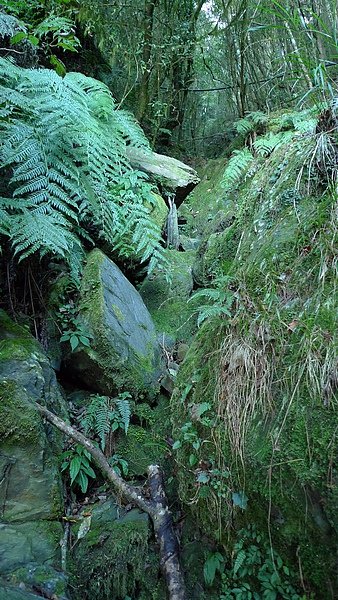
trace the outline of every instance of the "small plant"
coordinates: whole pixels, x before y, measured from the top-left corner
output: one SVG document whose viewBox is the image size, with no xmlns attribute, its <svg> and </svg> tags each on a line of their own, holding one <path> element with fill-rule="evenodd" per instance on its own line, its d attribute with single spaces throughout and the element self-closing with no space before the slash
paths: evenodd
<svg viewBox="0 0 338 600">
<path fill-rule="evenodd" d="M 75 306 L 71 303 L 67 303 L 60 307 L 59 311 L 61 328 L 63 332 L 60 341 L 63 342 L 69 342 L 71 346 L 72 352 L 81 347 L 81 346 L 90 347 L 90 341 L 93 337 L 91 333 L 89 332 L 77 313 L 78 312 Z"/>
<path fill-rule="evenodd" d="M 126 434 L 128 431 L 131 413 L 129 399 L 131 399 L 129 392 L 123 392 L 114 398 L 98 395 L 93 396 L 91 401 L 86 410 L 85 416 L 82 422 L 86 435 L 91 434 L 99 437 L 101 450 L 105 451 L 107 446 L 111 446 L 109 437 L 117 430 L 122 429 Z"/>
<path fill-rule="evenodd" d="M 61 471 L 69 471 L 71 486 L 78 485 L 84 494 L 88 490 L 89 478 L 95 479 L 96 475 L 90 463 L 92 459 L 88 451 L 79 444 L 77 444 L 71 449 L 66 451 L 61 454 L 63 461 L 61 465 Z"/>
<path fill-rule="evenodd" d="M 127 476 L 128 474 L 129 467 L 128 466 L 128 462 L 121 457 L 120 455 L 116 454 L 114 454 L 109 460 L 109 462 L 113 468 L 116 473 L 121 477 L 123 476 Z"/>
<path fill-rule="evenodd" d="M 222 187 L 227 191 L 238 183 L 246 172 L 254 160 L 254 158 L 252 154 L 248 148 L 242 148 L 244 149 L 234 151 L 231 156 L 224 173 L 222 183 Z"/>
<path fill-rule="evenodd" d="M 222 574 L 224 570 L 224 559 L 223 555 L 218 552 L 210 553 L 209 554 L 205 562 L 203 571 L 204 575 L 204 579 L 207 586 L 211 586 L 213 583 L 217 572 Z"/>
<path fill-rule="evenodd" d="M 220 600 L 301 600 L 301 596 L 297 592 L 290 581 L 291 574 L 288 567 L 284 563 L 281 557 L 266 543 L 253 525 L 249 525 L 246 529 L 242 529 L 238 534 L 239 540 L 234 547 L 232 563 L 231 567 L 225 570 L 222 576 L 222 580 Z"/>
<path fill-rule="evenodd" d="M 235 297 L 234 293 L 228 289 L 228 285 L 231 280 L 227 275 L 214 279 L 214 288 L 208 288 L 200 290 L 194 293 L 187 302 L 202 298 L 207 298 L 210 303 L 197 307 L 198 316 L 197 323 L 198 327 L 206 320 L 212 317 L 219 316 L 224 316 L 231 317 L 231 313 L 230 311 Z"/>
</svg>

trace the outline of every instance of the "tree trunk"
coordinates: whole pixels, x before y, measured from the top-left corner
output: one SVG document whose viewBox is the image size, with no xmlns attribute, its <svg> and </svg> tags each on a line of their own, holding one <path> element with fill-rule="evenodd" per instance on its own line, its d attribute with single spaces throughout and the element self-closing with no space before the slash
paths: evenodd
<svg viewBox="0 0 338 600">
<path fill-rule="evenodd" d="M 132 503 L 149 515 L 152 521 L 156 538 L 159 546 L 161 568 L 167 584 L 169 600 L 186 600 L 184 580 L 179 561 L 179 553 L 178 544 L 173 525 L 172 515 L 169 509 L 164 489 L 162 472 L 159 466 L 153 465 L 148 468 L 148 479 L 151 497 L 150 501 L 137 487 L 128 484 L 118 475 L 110 465 L 101 450 L 82 434 L 44 407 L 35 402 L 38 410 L 46 419 L 66 435 L 82 445 L 91 455 L 104 477 L 112 486 L 114 490 L 128 502 Z"/>
<path fill-rule="evenodd" d="M 142 67 L 143 71 L 140 86 L 139 99 L 137 115 L 138 120 L 142 121 L 146 115 L 149 102 L 149 87 L 152 68 L 152 47 L 153 35 L 154 13 L 157 2 L 157 0 L 148 0 L 145 5 L 144 22 L 143 47 L 142 56 Z"/>
</svg>

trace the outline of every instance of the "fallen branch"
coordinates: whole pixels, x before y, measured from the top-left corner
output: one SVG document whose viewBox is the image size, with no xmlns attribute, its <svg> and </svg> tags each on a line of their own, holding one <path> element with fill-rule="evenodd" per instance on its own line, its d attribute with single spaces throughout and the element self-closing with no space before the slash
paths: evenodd
<svg viewBox="0 0 338 600">
<path fill-rule="evenodd" d="M 186 600 L 184 580 L 179 561 L 179 555 L 177 539 L 174 530 L 172 516 L 169 510 L 163 483 L 163 475 L 159 466 L 153 465 L 148 467 L 148 479 L 150 491 L 150 499 L 146 498 L 142 492 L 136 487 L 128 484 L 115 472 L 100 449 L 95 446 L 89 439 L 44 407 L 36 403 L 36 407 L 44 417 L 48 421 L 69 437 L 83 446 L 90 454 L 106 480 L 110 483 L 114 490 L 124 498 L 127 502 L 131 502 L 143 511 L 148 514 L 152 521 L 156 538 L 160 549 L 160 565 L 166 581 L 169 600 Z"/>
</svg>

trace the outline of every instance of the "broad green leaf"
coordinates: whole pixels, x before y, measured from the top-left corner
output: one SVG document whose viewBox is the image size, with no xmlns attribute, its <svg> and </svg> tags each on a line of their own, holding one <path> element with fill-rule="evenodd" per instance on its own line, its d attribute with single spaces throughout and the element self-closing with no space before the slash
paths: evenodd
<svg viewBox="0 0 338 600">
<path fill-rule="evenodd" d="M 73 483 L 79 472 L 81 468 L 82 461 L 80 456 L 77 455 L 71 460 L 70 465 L 70 471 L 71 483 Z"/>
<path fill-rule="evenodd" d="M 79 343 L 79 337 L 78 339 L 77 335 L 73 334 L 70 338 L 70 342 L 72 350 L 73 351 L 78 347 Z"/>
<path fill-rule="evenodd" d="M 234 505 L 239 507 L 243 510 L 244 510 L 248 507 L 247 506 L 248 499 L 244 492 L 234 492 L 232 495 L 232 500 Z"/>
<path fill-rule="evenodd" d="M 82 492 L 84 493 L 87 491 L 88 485 L 88 478 L 86 474 L 82 471 L 80 471 L 77 476 L 76 481 L 79 485 Z"/>
<path fill-rule="evenodd" d="M 20 42 L 25 39 L 27 39 L 27 33 L 21 31 L 17 33 L 11 38 L 11 44 L 14 45 Z"/>
<path fill-rule="evenodd" d="M 203 471 L 199 473 L 197 477 L 197 482 L 200 483 L 206 484 L 207 483 L 210 481 L 210 476 L 205 472 Z"/>
</svg>

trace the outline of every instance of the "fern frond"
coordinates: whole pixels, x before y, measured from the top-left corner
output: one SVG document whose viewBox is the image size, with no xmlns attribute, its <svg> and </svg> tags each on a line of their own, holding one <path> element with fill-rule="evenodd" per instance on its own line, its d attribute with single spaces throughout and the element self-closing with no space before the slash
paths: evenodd
<svg viewBox="0 0 338 600">
<path fill-rule="evenodd" d="M 105 446 L 106 435 L 109 433 L 110 427 L 110 420 L 109 416 L 110 410 L 108 401 L 109 399 L 105 396 L 95 395 L 91 401 L 86 410 L 85 416 L 82 422 L 86 434 L 91 433 L 98 436 L 100 440 L 101 449 L 104 450 Z"/>
<path fill-rule="evenodd" d="M 238 120 L 234 123 L 234 127 L 238 134 L 242 134 L 247 135 L 252 132 L 256 130 L 259 126 L 267 124 L 268 120 L 268 116 L 264 113 L 259 111 L 249 113 L 246 117 Z"/>
<path fill-rule="evenodd" d="M 17 32 L 21 31 L 26 32 L 26 28 L 24 24 L 15 17 L 7 14 L 3 12 L 0 12 L 0 38 L 9 37 L 13 37 Z"/>
<path fill-rule="evenodd" d="M 246 558 L 246 554 L 244 550 L 240 550 L 237 555 L 234 565 L 233 570 L 234 574 L 238 574 L 237 573 L 244 563 Z"/>
<path fill-rule="evenodd" d="M 254 159 L 252 154 L 248 148 L 244 148 L 241 150 L 235 150 L 232 155 L 226 168 L 223 177 L 222 184 L 223 188 L 227 190 L 234 186 L 243 176 Z"/>
<path fill-rule="evenodd" d="M 128 399 L 116 398 L 115 401 L 117 407 L 123 424 L 125 433 L 127 433 L 129 427 L 131 414 L 131 410 L 130 403 Z"/>
<path fill-rule="evenodd" d="M 126 144 L 148 147 L 148 143 L 141 128 L 130 114 L 116 109 L 114 100 L 108 88 L 102 83 L 79 73 L 69 73 L 62 79 L 55 71 L 23 69 L 0 57 L 0 134 L 0 168 L 12 169 L 8 190 L 14 197 L 22 200 L 25 212 L 13 207 L 14 212 L 11 236 L 16 253 L 26 257 L 35 252 L 42 254 L 50 252 L 63 257 L 72 265 L 72 254 L 81 244 L 76 238 L 74 225 L 86 225 L 90 219 L 98 225 L 106 242 L 110 244 L 112 250 L 127 257 L 137 255 L 141 261 L 150 261 L 152 266 L 160 264 L 163 254 L 160 243 L 161 231 L 152 218 L 148 209 L 151 187 L 142 174 L 133 172 L 126 156 Z M 35 221 L 40 240 L 33 234 Z M 50 231 L 43 231 L 43 227 L 50 225 Z M 118 194 L 113 193 L 116 188 L 120 190 Z M 20 232 L 19 222 L 23 226 Z"/>
<path fill-rule="evenodd" d="M 282 145 L 286 144 L 290 142 L 294 136 L 294 131 L 284 131 L 286 132 L 273 133 L 271 132 L 263 136 L 258 137 L 255 141 L 253 145 L 255 151 L 259 156 L 266 157 L 270 155 L 274 150 Z"/>
</svg>

